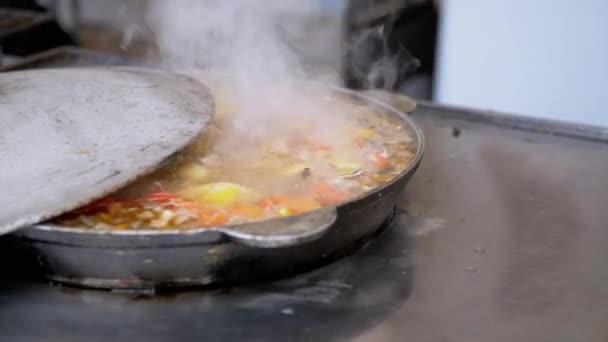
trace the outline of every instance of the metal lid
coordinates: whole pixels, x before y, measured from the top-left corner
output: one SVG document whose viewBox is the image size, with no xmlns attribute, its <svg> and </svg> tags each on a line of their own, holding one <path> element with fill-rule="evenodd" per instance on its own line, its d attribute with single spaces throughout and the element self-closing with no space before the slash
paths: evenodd
<svg viewBox="0 0 608 342">
<path fill-rule="evenodd" d="M 163 71 L 134 68 L 115 68 L 51 69 L 0 73 L 0 234 L 53 217 L 78 207 L 118 189 L 139 176 L 154 170 L 160 163 L 204 132 L 213 114 L 213 102 L 208 89 L 203 85 L 187 77 Z"/>
</svg>

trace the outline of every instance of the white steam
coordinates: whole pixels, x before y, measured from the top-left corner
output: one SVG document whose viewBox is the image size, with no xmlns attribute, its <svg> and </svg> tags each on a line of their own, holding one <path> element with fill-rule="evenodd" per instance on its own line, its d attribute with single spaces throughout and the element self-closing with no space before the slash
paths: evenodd
<svg viewBox="0 0 608 342">
<path fill-rule="evenodd" d="M 148 18 L 149 25 L 154 32 L 163 63 L 171 68 L 202 69 L 207 74 L 221 75 L 222 81 L 228 84 L 234 93 L 240 118 L 234 124 L 250 135 L 255 134 L 259 135 L 270 134 L 269 130 L 276 130 L 281 121 L 285 124 L 297 118 L 298 112 L 310 115 L 315 105 L 307 101 L 298 103 L 294 101 L 302 92 L 291 84 L 291 80 L 304 79 L 306 75 L 300 50 L 304 50 L 310 54 L 340 54 L 340 35 L 336 30 L 337 25 L 329 26 L 326 30 L 303 24 L 303 18 L 319 17 L 321 11 L 316 1 L 296 0 L 182 0 L 178 1 L 158 0 L 151 3 Z M 297 112 L 285 113 L 285 108 L 292 108 L 298 106 Z"/>
<path fill-rule="evenodd" d="M 301 63 L 294 49 L 293 37 L 304 32 L 296 32 L 307 28 L 297 26 L 302 17 L 313 15 L 319 11 L 314 1 L 290 0 L 269 0 L 265 1 L 237 0 L 206 0 L 164 1 L 160 0 L 153 3 L 150 9 L 149 18 L 157 39 L 163 61 L 173 67 L 196 67 L 226 72 L 229 77 L 244 84 L 253 81 L 265 84 L 288 78 L 301 77 L 303 71 Z"/>
</svg>

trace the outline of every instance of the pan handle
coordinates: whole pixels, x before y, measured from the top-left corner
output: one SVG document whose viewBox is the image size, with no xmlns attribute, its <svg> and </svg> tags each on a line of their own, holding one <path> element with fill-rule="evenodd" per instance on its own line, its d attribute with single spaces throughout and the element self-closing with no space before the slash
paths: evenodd
<svg viewBox="0 0 608 342">
<path fill-rule="evenodd" d="M 325 207 L 313 211 L 289 217 L 268 220 L 231 227 L 219 227 L 214 229 L 231 238 L 235 242 L 248 246 L 263 248 L 276 248 L 287 247 L 304 243 L 314 240 L 325 234 L 335 222 L 337 218 L 336 207 Z"/>
</svg>

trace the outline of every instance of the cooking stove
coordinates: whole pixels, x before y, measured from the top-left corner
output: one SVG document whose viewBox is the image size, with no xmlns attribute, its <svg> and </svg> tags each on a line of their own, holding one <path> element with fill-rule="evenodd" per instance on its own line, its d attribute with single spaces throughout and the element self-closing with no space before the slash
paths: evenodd
<svg viewBox="0 0 608 342">
<path fill-rule="evenodd" d="M 424 130 L 428 148 L 420 168 L 403 195 L 393 219 L 380 234 L 354 253 L 316 270 L 277 281 L 246 286 L 160 294 L 82 290 L 27 280 L 22 273 L 23 267 L 9 254 L 1 258 L 5 271 L 0 278 L 0 331 L 5 341 L 59 340 L 76 341 L 142 340 L 147 341 L 267 341 L 271 340 L 302 341 L 608 341 L 608 307 L 608 272 L 603 261 L 608 259 L 608 210 L 608 182 L 604 181 L 608 162 L 608 129 L 440 106 L 422 101 L 412 116 Z M 109 61 L 76 49 L 29 58 L 26 62 L 6 68 L 11 70 L 46 66 L 45 60 L 54 60 L 54 67 L 101 63 Z"/>
<path fill-rule="evenodd" d="M 56 47 L 68 45 L 74 45 L 74 41 L 59 25 L 51 13 L 40 11 L 37 5 L 30 9 L 23 9 L 8 7 L 0 7 L 0 66 L 9 64 L 17 61 L 24 56 L 42 52 Z"/>
<path fill-rule="evenodd" d="M 14 63 L 20 59 L 16 56 L 10 55 L 3 53 L 3 44 L 12 37 L 35 26 L 50 20 L 50 16 L 33 12 L 4 8 L 0 7 L 0 66 Z"/>
</svg>

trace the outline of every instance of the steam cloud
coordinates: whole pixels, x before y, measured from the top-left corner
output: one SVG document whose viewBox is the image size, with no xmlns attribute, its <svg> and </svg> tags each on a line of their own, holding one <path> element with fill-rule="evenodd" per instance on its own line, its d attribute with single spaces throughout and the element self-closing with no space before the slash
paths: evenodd
<svg viewBox="0 0 608 342">
<path fill-rule="evenodd" d="M 277 110 L 293 107 L 293 99 L 301 92 L 291 84 L 292 80 L 306 78 L 306 73 L 298 48 L 304 48 L 309 55 L 317 53 L 340 55 L 340 34 L 335 30 L 341 27 L 335 25 L 325 29 L 311 30 L 310 25 L 303 24 L 302 18 L 322 13 L 318 2 L 299 0 L 268 0 L 264 1 L 244 0 L 190 0 L 170 1 L 156 0 L 149 5 L 148 22 L 155 35 L 163 63 L 168 67 L 204 70 L 206 75 L 221 75 L 222 80 L 234 91 L 240 118 L 234 123 L 249 134 L 269 134 L 269 123 L 288 119 L 293 120 L 296 113 L 288 115 L 276 115 Z M 300 106 L 299 112 L 305 112 Z"/>
<path fill-rule="evenodd" d="M 219 70 L 232 80 L 241 83 L 258 83 L 262 86 L 286 79 L 303 76 L 303 67 L 294 47 L 296 38 L 307 34 L 300 18 L 320 11 L 314 1 L 288 0 L 275 0 L 259 1 L 237 0 L 226 1 L 218 0 L 207 0 L 163 1 L 159 0 L 152 3 L 148 17 L 156 37 L 164 63 L 174 67 L 194 67 L 209 70 Z M 338 48 L 337 40 L 334 45 Z"/>
</svg>

